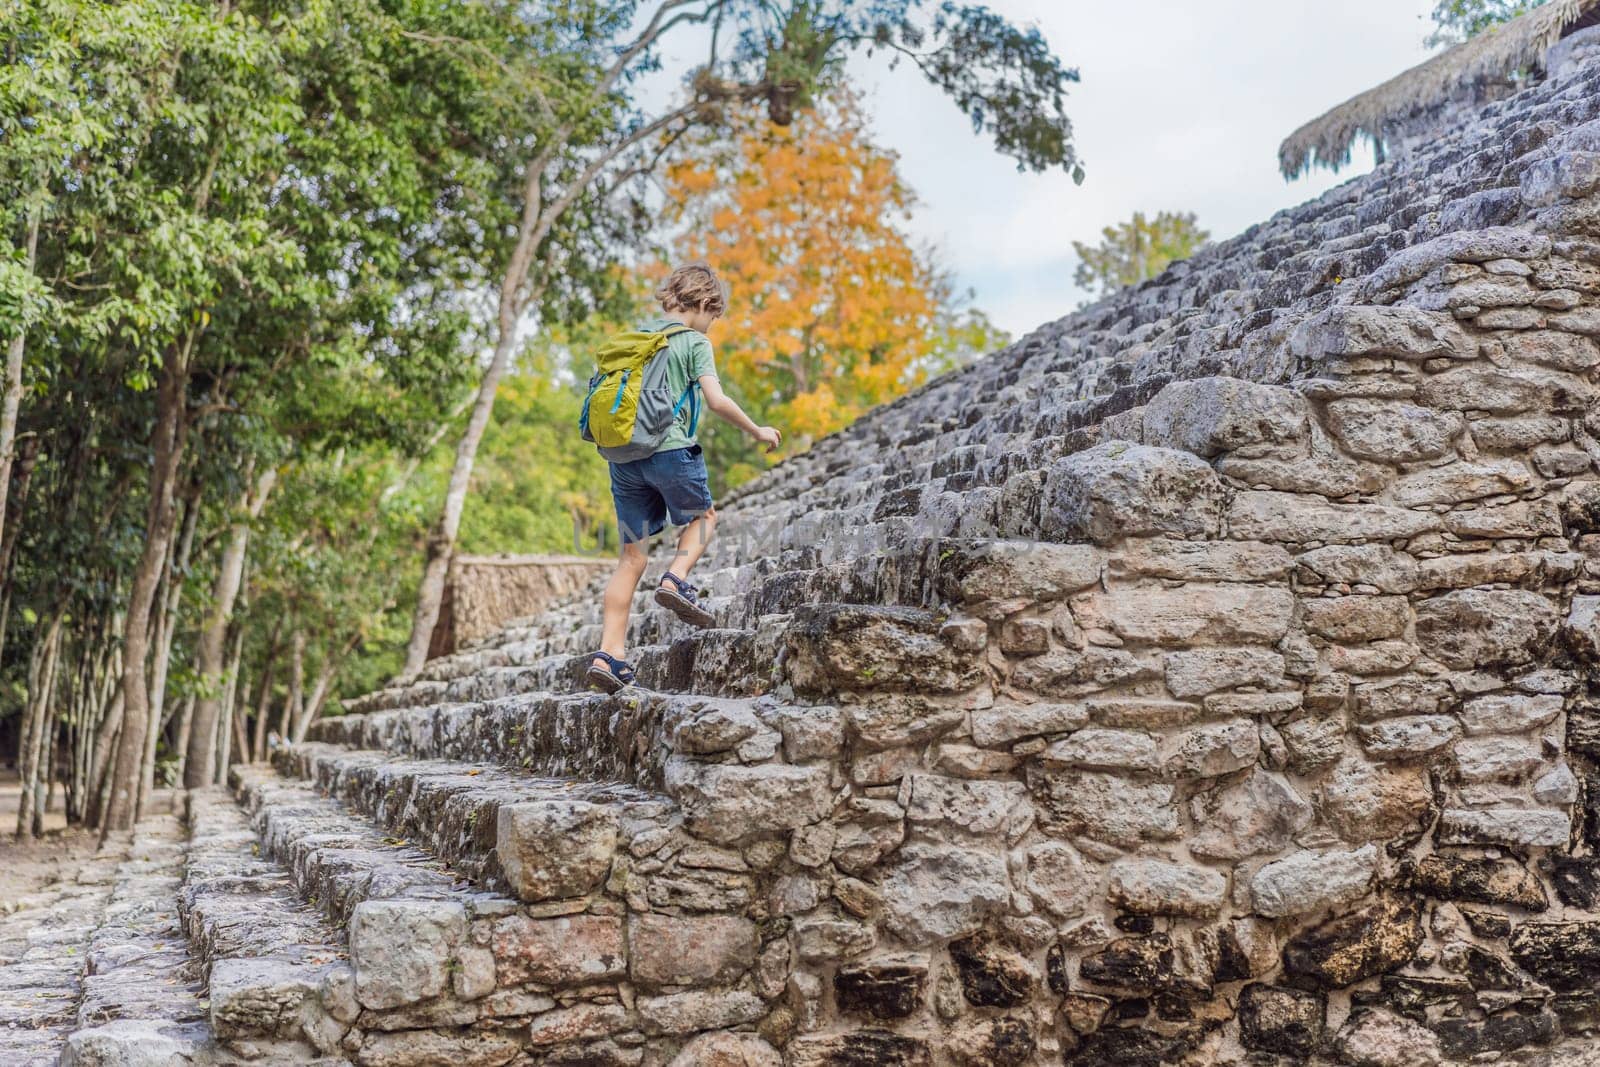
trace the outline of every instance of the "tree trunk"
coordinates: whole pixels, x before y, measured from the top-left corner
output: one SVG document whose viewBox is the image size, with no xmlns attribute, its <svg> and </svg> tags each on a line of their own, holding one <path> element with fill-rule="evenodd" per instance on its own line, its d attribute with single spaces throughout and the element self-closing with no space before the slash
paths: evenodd
<svg viewBox="0 0 1600 1067">
<path fill-rule="evenodd" d="M 200 488 L 198 484 L 185 497 L 181 533 L 169 557 L 165 576 L 156 600 L 161 606 L 153 634 L 154 652 L 149 711 L 150 729 L 147 736 L 135 819 L 142 817 L 154 789 L 154 771 L 158 744 L 170 717 L 165 712 L 167 685 L 181 599 L 200 507 Z"/>
<path fill-rule="evenodd" d="M 19 328 L 18 333 L 9 340 L 5 370 L 3 399 L 0 399 L 0 530 L 4 530 L 16 437 L 16 427 L 22 394 L 22 375 L 25 351 L 26 329 Z M 37 207 L 31 211 L 26 237 L 24 270 L 31 272 L 35 262 L 40 223 L 40 213 Z"/>
<path fill-rule="evenodd" d="M 241 696 L 248 691 L 248 687 L 241 675 L 241 668 L 244 638 L 244 626 L 235 624 L 233 644 L 227 674 L 228 679 L 221 707 L 222 720 L 215 725 L 217 740 L 214 768 L 211 780 L 218 782 L 225 781 L 231 755 L 231 745 L 241 718 L 237 713 L 237 705 Z M 240 750 L 244 752 L 243 735 L 240 731 L 239 736 Z"/>
<path fill-rule="evenodd" d="M 51 699 L 60 634 L 64 614 L 58 612 L 38 640 L 30 657 L 24 726 L 20 738 L 19 766 L 21 785 L 16 832 L 18 837 L 25 837 L 43 828 L 39 810 L 40 804 L 41 764 L 44 757 L 46 729 L 54 706 Z"/>
<path fill-rule="evenodd" d="M 281 628 L 281 618 L 273 632 L 263 666 L 263 674 L 255 712 L 255 727 L 253 744 L 246 758 L 250 762 L 258 762 L 264 758 L 268 716 L 273 685 L 273 675 L 278 646 L 278 638 Z"/>
<path fill-rule="evenodd" d="M 151 441 L 154 461 L 149 480 L 145 547 L 135 571 L 125 620 L 122 688 L 123 722 L 112 767 L 112 788 L 102 827 L 106 831 L 131 828 L 136 818 L 137 793 L 142 776 L 147 731 L 151 730 L 147 666 L 150 624 L 155 595 L 174 522 L 174 488 L 186 437 L 187 366 L 189 343 L 163 362 L 157 389 L 156 419 Z"/>
<path fill-rule="evenodd" d="M 473 471 L 476 454 L 491 415 L 499 381 L 503 375 L 515 346 L 515 319 L 507 326 L 503 316 L 493 357 L 482 378 L 467 426 L 458 444 L 442 512 L 428 539 L 424 567 L 402 676 L 414 676 L 425 664 L 433 632 L 438 620 L 446 577 Z"/>
<path fill-rule="evenodd" d="M 303 706 L 304 694 L 304 662 L 306 639 L 303 631 L 297 627 L 291 634 L 290 684 L 279 723 L 278 736 L 283 743 L 289 741 L 295 724 L 298 720 Z"/>
<path fill-rule="evenodd" d="M 250 526 L 242 519 L 232 525 L 216 578 L 211 607 L 198 642 L 197 665 L 203 696 L 197 705 L 187 746 L 187 756 L 183 779 L 186 788 L 197 788 L 210 783 L 214 775 L 213 757 L 217 747 L 217 725 L 220 710 L 226 705 L 231 715 L 231 702 L 225 705 L 220 699 L 224 650 L 228 628 L 242 580 Z M 269 469 L 241 503 L 241 511 L 252 520 L 259 516 L 276 479 L 276 472 Z"/>
</svg>

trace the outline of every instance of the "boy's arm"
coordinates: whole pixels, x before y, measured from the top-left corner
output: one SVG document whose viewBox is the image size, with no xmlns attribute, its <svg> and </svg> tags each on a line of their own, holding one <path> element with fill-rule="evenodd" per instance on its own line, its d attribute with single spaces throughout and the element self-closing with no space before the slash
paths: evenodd
<svg viewBox="0 0 1600 1067">
<path fill-rule="evenodd" d="M 740 407 L 735 401 L 724 393 L 716 376 L 711 374 L 705 374 L 698 377 L 707 409 L 756 439 L 759 443 L 764 444 L 769 452 L 781 445 L 781 433 L 775 428 L 758 426 Z"/>
</svg>

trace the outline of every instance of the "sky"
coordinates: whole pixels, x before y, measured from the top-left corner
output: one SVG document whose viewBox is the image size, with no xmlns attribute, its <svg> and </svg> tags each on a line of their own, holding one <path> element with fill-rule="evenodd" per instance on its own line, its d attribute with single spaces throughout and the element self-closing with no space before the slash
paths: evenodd
<svg viewBox="0 0 1600 1067">
<path fill-rule="evenodd" d="M 990 6 L 1016 22 L 1037 25 L 1060 57 L 1082 73 L 1067 102 L 1087 176 L 1079 187 L 1064 173 L 1024 174 L 972 131 L 965 117 L 906 64 L 891 72 L 881 58 L 853 60 L 849 72 L 865 93 L 877 141 L 900 155 L 900 172 L 921 200 L 908 228 L 916 239 L 931 244 L 960 287 L 974 290 L 974 304 L 1016 337 L 1073 310 L 1086 295 L 1073 284 L 1073 239 L 1093 244 L 1102 228 L 1142 211 L 1193 211 L 1215 239 L 1223 239 L 1371 168 L 1371 154 L 1358 154 L 1352 167 L 1335 176 L 1324 170 L 1290 183 L 1277 171 L 1277 145 L 1295 128 L 1348 98 L 1424 60 L 1432 0 L 1204 0 L 1126 0 L 1110 4 L 1085 0 L 987 0 Z"/>
</svg>

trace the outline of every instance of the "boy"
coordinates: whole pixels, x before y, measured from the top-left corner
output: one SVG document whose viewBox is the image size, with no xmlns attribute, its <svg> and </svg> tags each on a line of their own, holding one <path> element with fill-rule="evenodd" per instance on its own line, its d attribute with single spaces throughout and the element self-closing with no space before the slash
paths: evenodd
<svg viewBox="0 0 1600 1067">
<path fill-rule="evenodd" d="M 696 589 L 686 578 L 704 551 L 717 523 L 702 450 L 692 435 L 694 404 L 684 406 L 651 456 L 628 463 L 610 463 L 611 486 L 622 544 L 621 558 L 604 594 L 602 641 L 587 670 L 588 683 L 613 693 L 633 682 L 634 670 L 623 658 L 631 599 L 647 565 L 646 540 L 662 531 L 668 520 L 683 527 L 672 562 L 655 592 L 655 600 L 692 625 L 706 628 L 715 618 L 698 602 Z M 719 386 L 712 347 L 704 332 L 725 312 L 729 289 L 705 262 L 692 262 L 676 268 L 654 294 L 666 315 L 640 325 L 641 331 L 658 332 L 677 324 L 689 327 L 670 336 L 666 349 L 654 358 L 668 360 L 667 377 L 670 394 L 678 395 L 697 382 L 707 409 L 756 439 L 769 452 L 781 445 L 781 433 L 773 427 L 757 426 Z"/>
</svg>

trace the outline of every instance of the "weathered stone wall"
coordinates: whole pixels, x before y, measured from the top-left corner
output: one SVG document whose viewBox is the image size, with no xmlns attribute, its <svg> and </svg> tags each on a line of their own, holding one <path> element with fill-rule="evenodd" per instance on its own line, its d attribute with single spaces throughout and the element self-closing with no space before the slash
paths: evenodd
<svg viewBox="0 0 1600 1067">
<path fill-rule="evenodd" d="M 435 662 L 422 681 L 375 694 L 279 762 L 517 904 L 516 936 L 474 932 L 483 987 L 526 1006 L 512 1021 L 448 1000 L 462 1024 L 498 1030 L 536 1062 L 668 1063 L 909 1064 L 1439 1064 L 1547 1054 L 1544 1063 L 1594 1062 L 1600 986 L 1600 443 L 1600 60 L 1578 59 L 1552 80 L 1485 109 L 1465 128 L 871 415 L 723 503 L 722 533 L 702 567 L 724 628 L 688 634 L 661 612 L 640 615 L 630 634 L 647 694 L 566 698 L 596 637 L 597 604 L 578 599 L 476 651 Z M 588 817 L 518 814 L 530 786 L 465 765 L 570 775 L 646 792 L 579 798 L 608 810 L 598 845 Z M 564 970 L 524 973 L 556 913 L 610 931 L 602 981 L 576 941 Z M 526 874 L 583 857 L 587 896 Z M 617 814 L 655 797 L 651 818 Z"/>
</svg>

